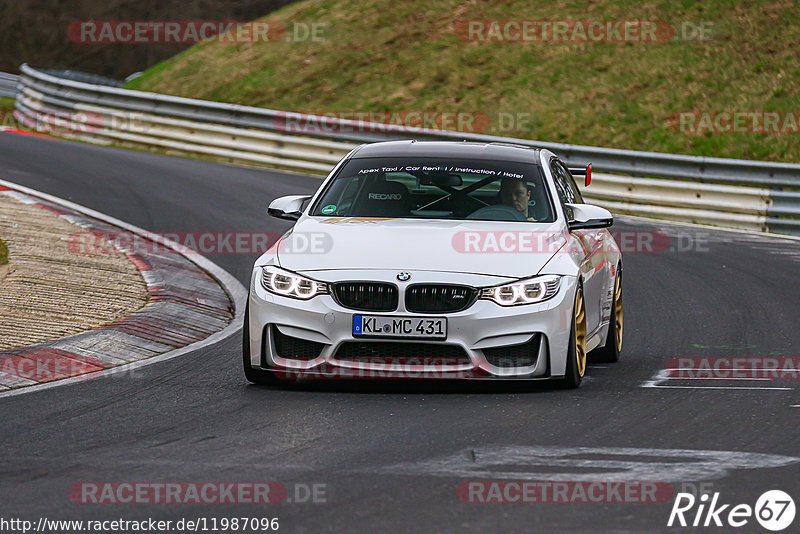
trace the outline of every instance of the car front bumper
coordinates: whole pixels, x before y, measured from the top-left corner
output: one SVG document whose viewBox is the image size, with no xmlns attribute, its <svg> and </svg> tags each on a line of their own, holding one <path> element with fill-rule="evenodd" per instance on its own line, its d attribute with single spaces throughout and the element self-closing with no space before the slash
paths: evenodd
<svg viewBox="0 0 800 534">
<path fill-rule="evenodd" d="M 563 277 L 558 293 L 552 298 L 542 303 L 505 307 L 488 300 L 479 299 L 461 312 L 424 314 L 408 312 L 404 307 L 404 284 L 393 279 L 396 272 L 377 271 L 361 272 L 359 279 L 395 283 L 400 290 L 400 305 L 394 312 L 364 312 L 343 307 L 330 295 L 321 295 L 306 301 L 270 294 L 261 285 L 261 267 L 256 267 L 251 278 L 249 304 L 250 359 L 252 367 L 272 370 L 287 379 L 310 378 L 404 378 L 545 379 L 565 375 L 576 282 L 574 277 Z M 447 340 L 365 338 L 352 336 L 353 318 L 356 314 L 401 317 L 447 317 Z M 465 283 L 477 286 L 475 275 L 409 271 L 416 282 Z M 347 273 L 328 273 L 320 279 L 331 282 L 348 280 Z"/>
</svg>

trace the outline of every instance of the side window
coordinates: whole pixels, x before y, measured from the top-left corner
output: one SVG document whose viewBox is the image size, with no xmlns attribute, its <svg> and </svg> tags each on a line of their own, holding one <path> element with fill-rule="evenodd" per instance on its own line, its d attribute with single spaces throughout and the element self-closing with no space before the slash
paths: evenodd
<svg viewBox="0 0 800 534">
<path fill-rule="evenodd" d="M 569 203 L 584 203 L 580 192 L 571 174 L 561 161 L 554 158 L 550 163 L 558 194 L 562 204 Z"/>
<path fill-rule="evenodd" d="M 576 183 L 573 176 L 569 170 L 563 162 L 559 161 L 558 164 L 562 170 L 567 179 L 567 182 L 573 194 L 574 203 L 584 203 L 581 192 Z"/>
<path fill-rule="evenodd" d="M 341 204 L 343 207 L 349 210 L 351 208 L 360 186 L 363 180 L 353 180 L 346 182 L 347 186 L 342 193 Z"/>
<path fill-rule="evenodd" d="M 335 206 L 335 211 L 324 213 L 342 216 L 347 216 L 350 212 L 355 198 L 363 181 L 363 179 L 341 180 L 337 180 L 331 186 L 326 196 L 329 205 Z"/>
</svg>

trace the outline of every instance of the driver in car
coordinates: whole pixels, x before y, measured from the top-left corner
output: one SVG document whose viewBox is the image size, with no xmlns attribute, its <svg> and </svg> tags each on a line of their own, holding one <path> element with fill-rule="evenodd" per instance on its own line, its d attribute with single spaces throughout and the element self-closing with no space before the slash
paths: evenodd
<svg viewBox="0 0 800 534">
<path fill-rule="evenodd" d="M 523 180 L 512 178 L 503 178 L 501 182 L 499 197 L 502 204 L 512 207 L 524 215 L 528 221 L 535 221 L 529 215 L 529 204 L 531 193 L 526 184 Z"/>
</svg>

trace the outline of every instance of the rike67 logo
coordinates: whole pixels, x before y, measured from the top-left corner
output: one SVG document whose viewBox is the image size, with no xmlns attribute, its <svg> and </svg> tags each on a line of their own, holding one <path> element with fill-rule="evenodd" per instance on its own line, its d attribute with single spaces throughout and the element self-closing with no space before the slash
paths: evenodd
<svg viewBox="0 0 800 534">
<path fill-rule="evenodd" d="M 721 503 L 719 491 L 710 495 L 706 493 L 696 497 L 691 493 L 678 493 L 669 516 L 667 526 L 692 527 L 728 527 L 737 528 L 752 524 L 753 519 L 765 529 L 776 532 L 785 530 L 794 522 L 796 511 L 795 503 L 790 495 L 780 490 L 765 491 L 756 501 L 754 505 Z"/>
</svg>

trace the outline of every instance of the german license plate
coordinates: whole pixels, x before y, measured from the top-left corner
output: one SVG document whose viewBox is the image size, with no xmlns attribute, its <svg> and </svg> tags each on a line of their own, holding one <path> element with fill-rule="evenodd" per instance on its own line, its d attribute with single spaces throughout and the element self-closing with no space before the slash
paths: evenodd
<svg viewBox="0 0 800 534">
<path fill-rule="evenodd" d="M 353 335 L 361 337 L 384 337 L 437 339 L 442 340 L 447 338 L 447 318 L 397 317 L 362 315 L 353 315 Z"/>
</svg>

